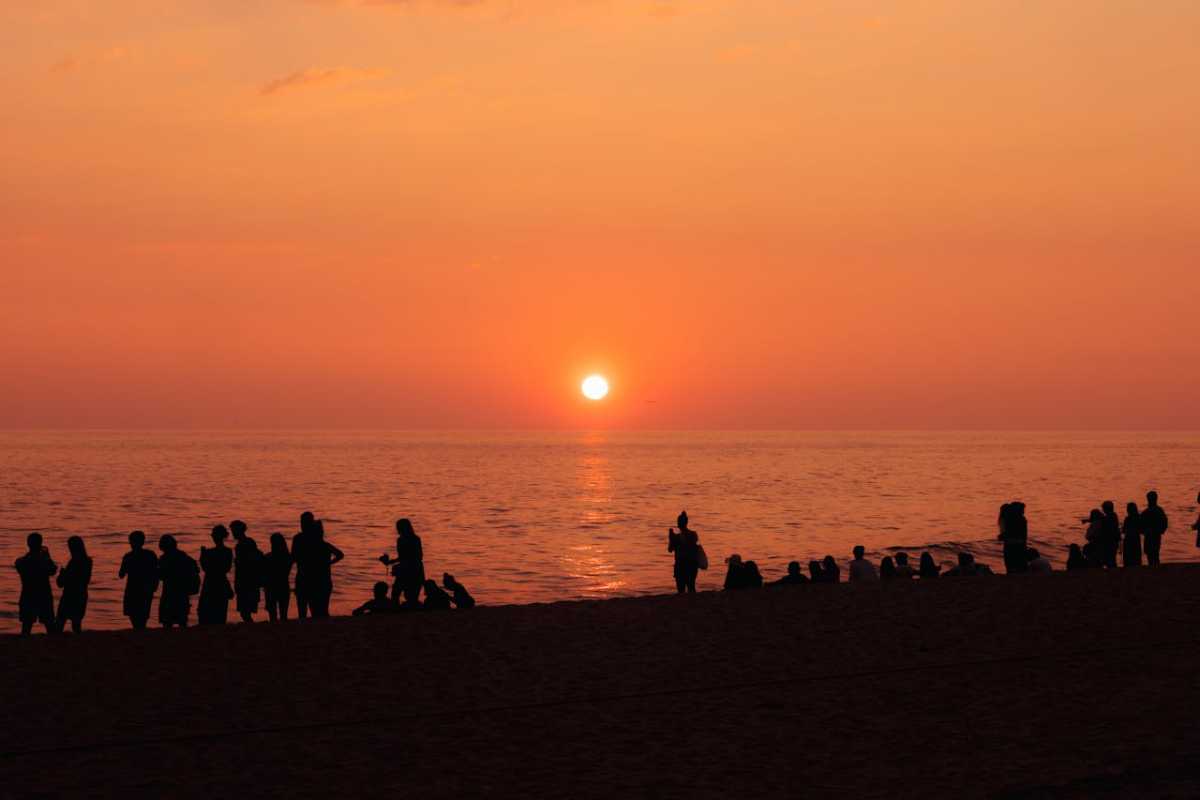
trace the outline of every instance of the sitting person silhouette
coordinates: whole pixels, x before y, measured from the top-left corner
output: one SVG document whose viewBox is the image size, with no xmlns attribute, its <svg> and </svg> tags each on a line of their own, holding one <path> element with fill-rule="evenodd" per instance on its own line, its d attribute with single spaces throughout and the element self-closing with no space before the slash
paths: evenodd
<svg viewBox="0 0 1200 800">
<path fill-rule="evenodd" d="M 1043 575 L 1050 574 L 1053 570 L 1051 563 L 1034 548 L 1027 548 L 1026 555 L 1030 574 Z"/>
<path fill-rule="evenodd" d="M 423 585 L 425 597 L 421 607 L 425 610 L 450 610 L 452 606 L 451 597 L 437 585 L 437 583 L 431 579 L 427 579 Z"/>
<path fill-rule="evenodd" d="M 379 581 L 373 585 L 373 597 L 352 611 L 352 616 L 370 615 L 395 612 L 396 606 L 388 596 L 389 588 L 387 582 Z"/>
<path fill-rule="evenodd" d="M 1090 565 L 1081 548 L 1076 542 L 1069 545 L 1068 554 L 1066 565 L 1067 570 L 1087 569 Z"/>
<path fill-rule="evenodd" d="M 726 559 L 727 569 L 723 587 L 726 591 L 739 589 L 742 588 L 742 581 L 743 563 L 740 555 L 735 553 L 730 556 Z"/>
<path fill-rule="evenodd" d="M 803 585 L 808 583 L 809 579 L 802 574 L 799 561 L 791 561 L 787 566 L 787 571 L 785 575 L 772 583 L 773 586 Z"/>
<path fill-rule="evenodd" d="M 898 572 L 894 560 L 891 556 L 885 556 L 881 562 L 879 570 L 879 579 L 882 581 L 892 581 L 898 579 Z"/>
<path fill-rule="evenodd" d="M 958 563 L 945 573 L 948 576 L 974 576 L 989 575 L 993 574 L 991 568 L 982 564 L 978 564 L 972 554 L 965 552 L 958 553 Z"/>
<path fill-rule="evenodd" d="M 823 572 L 820 561 L 815 560 L 811 560 L 808 565 L 810 578 L 810 582 L 815 583 L 819 583 L 824 582 Z"/>
<path fill-rule="evenodd" d="M 93 562 L 86 550 L 84 540 L 78 536 L 70 536 L 67 541 L 70 558 L 68 562 L 60 571 L 56 579 L 57 585 L 63 590 L 60 598 L 56 620 L 56 629 L 61 632 L 69 620 L 74 633 L 80 633 L 82 629 L 82 621 L 86 611 L 88 600 L 88 588 L 92 574 Z"/>
<path fill-rule="evenodd" d="M 463 610 L 470 609 L 475 606 L 475 601 L 464 585 L 456 580 L 455 576 L 448 573 L 444 573 L 442 583 L 445 590 L 451 593 L 454 606 L 458 609 Z"/>
<path fill-rule="evenodd" d="M 929 552 L 923 552 L 919 559 L 919 568 L 918 573 L 921 580 L 937 579 L 940 576 L 941 568 L 934 560 L 932 556 Z"/>
<path fill-rule="evenodd" d="M 909 563 L 909 558 L 907 552 L 898 552 L 895 556 L 896 579 L 903 581 L 911 580 L 915 575 L 914 571 Z"/>
<path fill-rule="evenodd" d="M 43 538 L 40 533 L 34 532 L 27 536 L 28 553 L 15 560 L 14 567 L 19 575 L 21 586 L 18 609 L 22 637 L 30 635 L 34 624 L 38 622 L 44 625 L 47 633 L 56 633 L 53 599 L 50 579 L 58 570 L 43 542 Z"/>
<path fill-rule="evenodd" d="M 840 568 L 832 555 L 826 555 L 822 562 L 822 570 L 823 582 L 836 584 L 840 582 Z"/>
<path fill-rule="evenodd" d="M 853 555 L 854 557 L 849 566 L 849 574 L 848 578 L 850 582 L 871 581 L 876 581 L 879 577 L 874 564 L 865 559 L 865 549 L 862 545 L 858 545 L 853 548 Z"/>
<path fill-rule="evenodd" d="M 1200 549 L 1200 514 L 1198 514 L 1197 520 L 1192 526 L 1193 529 L 1197 531 L 1196 540 L 1196 547 Z M 1200 492 L 1197 495 L 1197 505 L 1200 505 Z"/>
<path fill-rule="evenodd" d="M 741 588 L 754 589 L 762 588 L 763 584 L 763 579 L 755 561 L 749 560 L 743 563 L 741 579 L 742 584 Z"/>
</svg>

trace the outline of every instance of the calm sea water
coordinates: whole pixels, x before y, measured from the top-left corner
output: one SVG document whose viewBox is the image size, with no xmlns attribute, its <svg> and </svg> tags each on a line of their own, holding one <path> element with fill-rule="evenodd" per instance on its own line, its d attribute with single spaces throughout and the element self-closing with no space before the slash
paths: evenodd
<svg viewBox="0 0 1200 800">
<path fill-rule="evenodd" d="M 701 588 L 718 588 L 724 573 L 719 560 L 733 551 L 758 561 L 768 579 L 781 575 L 789 559 L 846 558 L 853 544 L 863 543 L 876 559 L 899 548 L 914 552 L 929 549 L 943 562 L 963 548 L 999 568 L 994 523 L 999 503 L 1016 498 L 1027 502 L 1032 543 L 1061 565 L 1067 542 L 1082 540 L 1080 518 L 1106 498 L 1123 505 L 1157 487 L 1173 525 L 1164 542 L 1164 560 L 1195 560 L 1195 499 L 1200 480 L 1200 434 L 1158 433 L 562 433 L 0 433 L 0 631 L 16 630 L 17 576 L 11 566 L 30 530 L 42 531 L 56 561 L 65 561 L 67 535 L 83 534 L 96 563 L 87 624 L 94 628 L 125 627 L 117 570 L 129 530 L 144 529 L 150 542 L 169 531 L 195 556 L 212 525 L 241 517 L 264 549 L 270 532 L 295 533 L 299 514 L 309 508 L 326 521 L 327 538 L 348 554 L 335 569 L 334 613 L 344 613 L 369 596 L 372 582 L 387 578 L 377 556 L 394 547 L 394 519 L 408 515 L 422 537 L 430 576 L 453 571 L 483 604 L 517 603 L 667 592 L 673 588 L 665 531 L 685 507 L 714 565 L 700 580 Z"/>
</svg>

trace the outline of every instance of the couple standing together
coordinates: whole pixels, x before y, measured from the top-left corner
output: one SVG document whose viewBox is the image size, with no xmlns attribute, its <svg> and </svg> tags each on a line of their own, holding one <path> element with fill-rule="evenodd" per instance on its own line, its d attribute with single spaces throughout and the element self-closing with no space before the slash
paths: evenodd
<svg viewBox="0 0 1200 800">
<path fill-rule="evenodd" d="M 673 528 L 669 529 L 668 540 L 668 552 L 674 553 L 674 576 L 678 593 L 695 593 L 698 570 L 707 570 L 709 565 L 707 556 L 696 532 L 688 528 L 688 516 L 686 511 L 681 511 L 677 519 L 678 532 Z"/>
</svg>

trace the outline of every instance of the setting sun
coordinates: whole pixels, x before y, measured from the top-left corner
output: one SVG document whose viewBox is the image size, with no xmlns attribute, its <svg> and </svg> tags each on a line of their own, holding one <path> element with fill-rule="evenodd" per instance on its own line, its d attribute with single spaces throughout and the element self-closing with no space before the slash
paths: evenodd
<svg viewBox="0 0 1200 800">
<path fill-rule="evenodd" d="M 597 375 L 591 375 L 584 379 L 581 385 L 582 394 L 587 398 L 594 401 L 603 399 L 609 393 L 609 386 L 607 381 L 603 376 Z"/>
</svg>

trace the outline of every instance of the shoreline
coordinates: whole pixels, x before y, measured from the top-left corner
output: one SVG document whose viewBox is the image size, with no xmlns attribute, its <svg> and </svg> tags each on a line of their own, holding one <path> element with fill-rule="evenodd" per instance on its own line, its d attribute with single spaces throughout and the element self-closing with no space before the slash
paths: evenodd
<svg viewBox="0 0 1200 800">
<path fill-rule="evenodd" d="M 916 795 L 947 786 L 966 796 L 1082 796 L 1200 792 L 1200 730 L 1193 709 L 1199 706 L 1200 564 L 1149 569 L 943 579 L 929 583 L 782 587 L 764 590 L 484 607 L 442 614 L 397 614 L 278 625 L 236 625 L 179 631 L 94 631 L 83 637 L 4 637 L 0 649 L 9 665 L 1 698 L 10 720 L 0 737 L 0 762 L 11 775 L 4 791 L 115 795 L 130 792 L 194 796 L 247 792 L 243 767 L 273 775 L 273 783 L 253 788 L 263 796 L 387 795 L 406 790 L 436 796 L 609 796 L 615 791 L 665 797 L 806 793 Z"/>
</svg>

